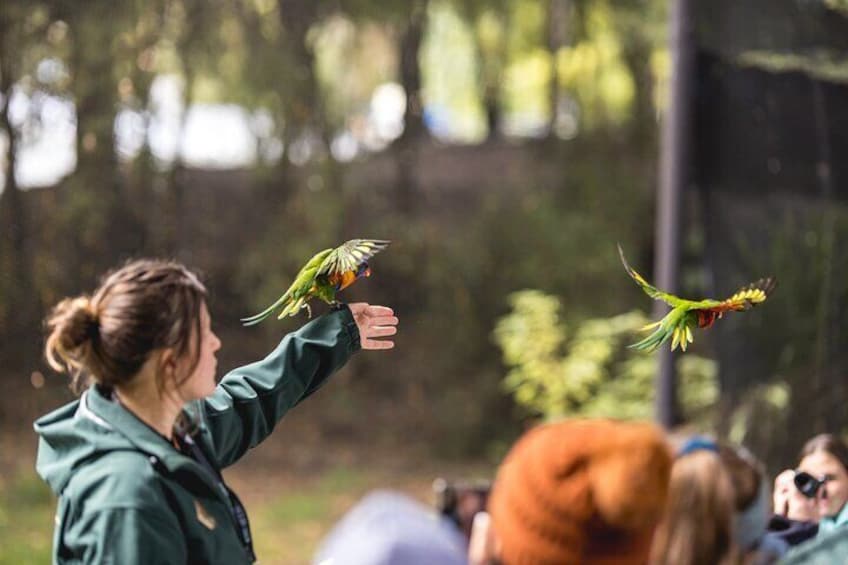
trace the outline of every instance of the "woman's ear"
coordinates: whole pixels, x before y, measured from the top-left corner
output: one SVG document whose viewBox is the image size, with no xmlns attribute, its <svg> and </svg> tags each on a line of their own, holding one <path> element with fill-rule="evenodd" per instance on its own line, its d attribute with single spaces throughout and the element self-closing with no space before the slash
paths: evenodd
<svg viewBox="0 0 848 565">
<path fill-rule="evenodd" d="M 157 352 L 158 358 L 157 366 L 159 374 L 162 376 L 162 383 L 176 383 L 180 363 L 175 353 L 175 351 L 171 348 L 166 348 Z"/>
</svg>

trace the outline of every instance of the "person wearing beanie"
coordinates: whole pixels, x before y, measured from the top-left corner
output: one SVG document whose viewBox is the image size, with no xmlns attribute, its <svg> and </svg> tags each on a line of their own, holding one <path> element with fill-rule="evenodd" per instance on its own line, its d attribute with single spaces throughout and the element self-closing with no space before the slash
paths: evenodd
<svg viewBox="0 0 848 565">
<path fill-rule="evenodd" d="M 529 431 L 514 445 L 499 469 L 490 497 L 489 514 L 476 521 L 469 549 L 469 560 L 472 565 L 495 563 L 506 565 L 555 565 L 577 563 L 590 565 L 619 564 L 643 564 L 647 562 L 654 530 L 664 511 L 672 462 L 671 453 L 661 430 L 652 424 L 619 422 L 608 420 L 571 420 L 539 426 Z"/>
</svg>

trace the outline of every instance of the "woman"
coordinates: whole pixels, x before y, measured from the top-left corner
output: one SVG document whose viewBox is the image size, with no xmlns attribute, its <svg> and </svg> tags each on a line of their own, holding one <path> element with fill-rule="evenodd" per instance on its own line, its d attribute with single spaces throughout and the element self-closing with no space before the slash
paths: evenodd
<svg viewBox="0 0 848 565">
<path fill-rule="evenodd" d="M 224 482 L 219 470 L 233 463 L 269 435 L 277 421 L 295 405 L 319 388 L 358 349 L 390 349 L 394 342 L 374 339 L 395 334 L 397 321 L 390 308 L 355 303 L 318 318 L 288 336 L 263 360 L 232 371 L 215 386 L 216 352 L 222 344 L 213 331 L 205 302 L 206 290 L 197 277 L 179 263 L 152 260 L 134 261 L 108 276 L 93 296 L 67 299 L 58 304 L 48 320 L 47 359 L 54 368 L 71 372 L 77 393 L 85 387 L 80 399 L 39 419 L 34 426 L 40 437 L 37 470 L 59 497 L 54 538 L 54 563 L 249 563 L 255 560 L 245 508 Z"/>
<path fill-rule="evenodd" d="M 831 434 L 821 434 L 810 439 L 802 449 L 797 472 L 805 472 L 821 482 L 821 486 L 815 490 L 815 500 L 819 521 L 819 536 L 848 524 L 848 474 L 848 446 L 841 439 Z"/>
</svg>

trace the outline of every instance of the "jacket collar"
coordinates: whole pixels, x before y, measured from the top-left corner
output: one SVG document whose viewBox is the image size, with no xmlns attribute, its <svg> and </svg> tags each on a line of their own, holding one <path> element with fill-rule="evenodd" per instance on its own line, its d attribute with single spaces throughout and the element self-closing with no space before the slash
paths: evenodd
<svg viewBox="0 0 848 565">
<path fill-rule="evenodd" d="M 79 415 L 91 419 L 121 435 L 137 450 L 147 455 L 155 466 L 160 464 L 168 471 L 175 474 L 189 471 L 203 478 L 214 491 L 215 479 L 192 459 L 177 451 L 171 443 L 118 402 L 105 395 L 103 390 L 93 384 L 83 395 L 80 401 Z"/>
<path fill-rule="evenodd" d="M 136 448 L 145 454 L 154 456 L 164 462 L 180 455 L 166 438 L 160 435 L 122 405 L 109 396 L 99 387 L 92 385 L 81 398 L 79 415 L 90 418 L 122 435 Z"/>
</svg>

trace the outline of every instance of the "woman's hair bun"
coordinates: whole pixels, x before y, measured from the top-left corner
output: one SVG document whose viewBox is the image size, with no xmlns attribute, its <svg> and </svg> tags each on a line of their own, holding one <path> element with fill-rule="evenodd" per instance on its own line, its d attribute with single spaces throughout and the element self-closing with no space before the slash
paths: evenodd
<svg viewBox="0 0 848 565">
<path fill-rule="evenodd" d="M 48 362 L 55 370 L 78 369 L 85 358 L 90 342 L 97 337 L 99 330 L 99 322 L 98 317 L 89 297 L 84 296 L 63 300 L 55 307 L 47 322 L 49 333 L 46 350 Z"/>
</svg>

